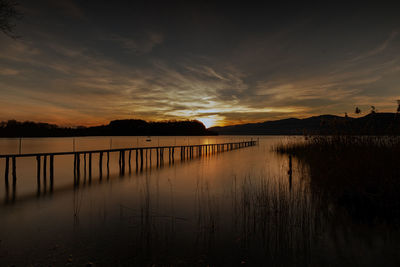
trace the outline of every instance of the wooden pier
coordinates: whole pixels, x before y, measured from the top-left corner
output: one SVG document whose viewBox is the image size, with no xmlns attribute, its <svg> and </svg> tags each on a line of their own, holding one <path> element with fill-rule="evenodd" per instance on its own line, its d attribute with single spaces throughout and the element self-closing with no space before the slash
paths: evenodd
<svg viewBox="0 0 400 267">
<path fill-rule="evenodd" d="M 36 158 L 37 178 L 38 191 L 40 194 L 41 180 L 42 175 L 44 191 L 47 187 L 47 177 L 49 177 L 49 187 L 52 192 L 54 181 L 54 159 L 56 156 L 69 155 L 74 155 L 74 184 L 79 184 L 81 173 L 81 158 L 84 162 L 83 166 L 85 179 L 87 174 L 89 182 L 92 180 L 92 158 L 94 154 L 98 154 L 99 179 L 103 179 L 103 163 L 104 153 L 106 156 L 106 166 L 107 178 L 109 174 L 110 153 L 119 153 L 119 172 L 122 177 L 125 173 L 127 163 L 129 172 L 132 170 L 133 152 L 135 159 L 135 167 L 136 171 L 142 171 L 144 167 L 149 161 L 151 165 L 153 151 L 156 156 L 156 166 L 160 167 L 164 165 L 164 153 L 168 153 L 168 163 L 173 165 L 176 155 L 175 151 L 179 150 L 178 154 L 181 161 L 191 160 L 195 157 L 199 157 L 232 150 L 256 145 L 257 141 L 252 140 L 239 142 L 208 144 L 161 146 L 121 148 L 100 150 L 95 150 L 67 152 L 41 153 L 13 154 L 0 155 L 0 158 L 5 158 L 5 166 L 4 173 L 6 189 L 8 190 L 10 182 L 10 162 L 11 164 L 11 173 L 13 188 L 15 188 L 17 177 L 17 158 L 30 157 Z M 128 153 L 128 160 L 125 159 Z M 46 174 L 49 170 L 49 175 Z"/>
</svg>

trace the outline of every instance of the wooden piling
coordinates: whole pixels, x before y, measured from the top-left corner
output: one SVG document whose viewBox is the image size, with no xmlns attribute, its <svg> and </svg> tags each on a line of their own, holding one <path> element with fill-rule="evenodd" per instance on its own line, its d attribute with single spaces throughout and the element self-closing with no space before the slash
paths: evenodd
<svg viewBox="0 0 400 267">
<path fill-rule="evenodd" d="M 13 180 L 13 184 L 15 184 L 16 180 L 16 158 L 14 155 L 12 158 L 12 172 Z"/>
<path fill-rule="evenodd" d="M 40 180 L 41 164 L 41 158 L 38 154 L 38 156 L 36 156 L 37 166 L 37 183 L 39 191 L 40 191 Z"/>
<path fill-rule="evenodd" d="M 46 185 L 47 173 L 47 155 L 44 155 L 43 158 L 43 179 L 44 185 Z M 78 168 L 79 170 L 79 165 Z"/>
<path fill-rule="evenodd" d="M 84 177 L 86 180 L 87 168 L 87 161 L 86 163 L 87 159 L 85 158 L 87 158 L 86 154 L 88 153 L 84 153 Z"/>
<path fill-rule="evenodd" d="M 91 181 L 92 175 L 92 153 L 89 153 L 89 157 L 88 162 L 89 160 L 88 164 L 89 166 L 88 165 L 88 170 L 89 182 Z M 78 155 L 78 160 L 79 158 L 79 153 Z"/>
<path fill-rule="evenodd" d="M 80 153 L 77 153 L 77 178 L 79 181 L 80 177 Z M 89 162 L 90 164 L 92 163 L 90 162 Z M 91 169 L 91 166 L 90 167 Z"/>
<path fill-rule="evenodd" d="M 143 165 L 144 161 L 143 156 L 143 149 L 140 149 L 140 169 L 143 170 Z"/>
<path fill-rule="evenodd" d="M 135 149 L 136 153 L 136 158 L 135 156 L 136 164 L 136 172 L 138 169 L 138 149 Z"/>
<path fill-rule="evenodd" d="M 7 186 L 8 186 L 8 169 L 10 166 L 10 158 L 8 157 L 6 157 L 6 164 L 4 174 L 4 179 Z"/>
<path fill-rule="evenodd" d="M 128 161 L 129 174 L 130 172 L 131 174 L 131 154 L 132 150 L 129 150 Z"/>
<path fill-rule="evenodd" d="M 54 155 L 50 155 L 50 190 L 53 191 L 54 179 Z"/>
<path fill-rule="evenodd" d="M 120 153 L 121 163 L 121 167 L 120 174 L 123 175 L 125 174 L 125 150 L 121 150 Z"/>
<path fill-rule="evenodd" d="M 103 166 L 102 168 L 103 156 L 103 152 L 100 152 L 99 155 L 99 178 L 102 179 L 102 172 Z"/>
<path fill-rule="evenodd" d="M 107 152 L 107 178 L 109 178 L 109 156 L 110 152 L 108 150 Z"/>
<path fill-rule="evenodd" d="M 157 149 L 157 168 L 160 164 L 160 152 L 158 148 Z"/>
</svg>

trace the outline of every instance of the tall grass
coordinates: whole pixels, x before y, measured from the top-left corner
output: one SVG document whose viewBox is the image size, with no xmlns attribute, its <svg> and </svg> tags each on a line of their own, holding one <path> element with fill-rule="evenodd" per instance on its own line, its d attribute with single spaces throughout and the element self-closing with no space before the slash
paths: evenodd
<svg viewBox="0 0 400 267">
<path fill-rule="evenodd" d="M 321 193 L 325 199 L 345 209 L 350 215 L 359 220 L 370 223 L 382 221 L 399 224 L 400 216 L 400 199 L 398 195 L 400 188 L 400 137 L 394 136 L 379 137 L 369 136 L 358 136 L 339 135 L 335 136 L 318 136 L 306 137 L 304 142 L 288 143 L 279 145 L 275 149 L 278 153 L 290 154 L 309 166 L 311 183 L 311 188 L 314 193 Z"/>
<path fill-rule="evenodd" d="M 313 203 L 310 194 L 307 194 L 307 186 L 304 184 L 300 184 L 291 191 L 288 186 L 284 181 L 280 179 L 276 182 L 269 178 L 262 176 L 258 178 L 248 176 L 238 186 L 235 182 L 234 194 L 232 198 L 235 221 L 235 227 L 240 240 L 243 251 L 249 251 L 248 255 L 253 264 L 261 262 L 266 265 L 279 266 L 309 266 L 312 260 L 311 257 L 312 245 L 319 228 L 319 220 L 315 203 Z"/>
</svg>

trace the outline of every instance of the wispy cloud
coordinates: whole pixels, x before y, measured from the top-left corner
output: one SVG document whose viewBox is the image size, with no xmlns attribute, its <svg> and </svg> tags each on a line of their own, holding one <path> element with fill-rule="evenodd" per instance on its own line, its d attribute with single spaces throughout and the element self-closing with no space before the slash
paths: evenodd
<svg viewBox="0 0 400 267">
<path fill-rule="evenodd" d="M 101 40 L 106 41 L 111 41 L 116 43 L 124 49 L 125 51 L 136 54 L 142 54 L 151 52 L 155 47 L 163 42 L 164 38 L 163 34 L 152 32 L 147 32 L 135 37 L 125 37 L 117 34 L 113 34 L 106 38 L 102 37 Z"/>
</svg>

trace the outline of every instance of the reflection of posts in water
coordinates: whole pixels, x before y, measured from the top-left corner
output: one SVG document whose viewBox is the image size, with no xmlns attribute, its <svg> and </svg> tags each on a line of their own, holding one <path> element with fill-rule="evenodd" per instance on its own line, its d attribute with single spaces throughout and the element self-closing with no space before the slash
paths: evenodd
<svg viewBox="0 0 400 267">
<path fill-rule="evenodd" d="M 40 194 L 42 189 L 44 193 L 47 189 L 47 158 L 49 157 L 49 172 L 50 191 L 53 191 L 54 179 L 54 155 L 74 154 L 74 185 L 79 185 L 80 181 L 80 155 L 83 154 L 85 182 L 86 184 L 86 167 L 88 166 L 89 183 L 91 183 L 92 169 L 92 153 L 99 153 L 99 176 L 101 181 L 103 170 L 103 153 L 107 152 L 107 177 L 109 178 L 109 157 L 110 152 L 120 152 L 120 174 L 124 176 L 125 170 L 125 151 L 129 151 L 129 169 L 131 172 L 132 150 L 134 149 L 136 153 L 136 171 L 139 171 L 139 156 L 140 158 L 140 170 L 143 171 L 144 160 L 143 149 L 146 149 L 146 168 L 149 160 L 151 169 L 152 163 L 152 148 L 157 154 L 157 166 L 162 166 L 165 164 L 164 159 L 164 152 L 168 147 L 168 164 L 174 163 L 175 153 L 175 147 L 180 148 L 180 158 L 182 162 L 188 159 L 192 159 L 196 157 L 196 151 L 200 157 L 210 155 L 214 153 L 221 152 L 249 146 L 256 145 L 255 141 L 251 142 L 217 144 L 189 145 L 177 146 L 155 147 L 129 148 L 114 150 L 109 151 L 105 150 L 57 153 L 43 153 L 23 155 L 0 155 L 0 157 L 5 158 L 5 183 L 7 188 L 9 184 L 10 168 L 10 160 L 13 183 L 14 187 L 16 184 L 16 157 L 36 157 L 37 165 L 37 184 L 38 194 Z M 42 167 L 43 169 L 43 188 L 41 183 Z M 86 160 L 88 153 L 88 164 Z"/>
<path fill-rule="evenodd" d="M 292 188 L 292 155 L 289 155 L 289 168 L 288 172 L 289 178 L 289 190 L 293 189 Z"/>
</svg>

